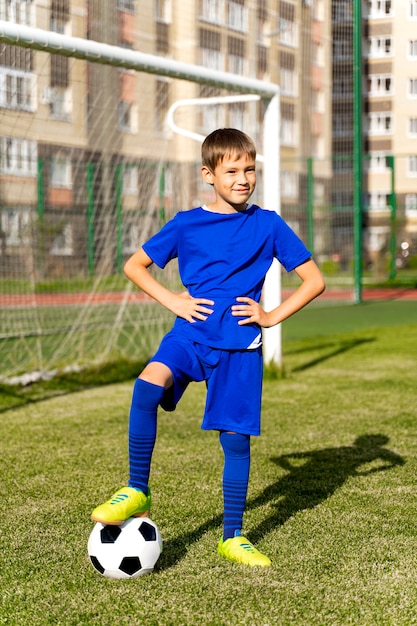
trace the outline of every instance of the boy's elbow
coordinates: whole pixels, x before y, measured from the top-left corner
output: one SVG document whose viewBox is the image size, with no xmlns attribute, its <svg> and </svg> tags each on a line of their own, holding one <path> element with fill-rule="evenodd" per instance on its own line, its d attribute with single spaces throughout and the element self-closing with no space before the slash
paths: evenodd
<svg viewBox="0 0 417 626">
<path fill-rule="evenodd" d="M 316 276 L 313 282 L 312 287 L 315 293 L 315 297 L 319 296 L 321 294 L 325 291 L 326 287 L 325 280 L 320 271 Z"/>
<path fill-rule="evenodd" d="M 132 267 L 131 268 L 132 264 L 131 259 L 130 257 L 125 263 L 123 267 L 123 271 L 126 277 L 130 279 Z"/>
</svg>

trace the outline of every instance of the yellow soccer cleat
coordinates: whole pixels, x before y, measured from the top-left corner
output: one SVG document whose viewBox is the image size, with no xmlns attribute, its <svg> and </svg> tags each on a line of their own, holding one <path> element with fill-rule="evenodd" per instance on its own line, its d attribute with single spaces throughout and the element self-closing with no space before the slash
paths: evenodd
<svg viewBox="0 0 417 626">
<path fill-rule="evenodd" d="M 127 519 L 131 517 L 141 517 L 148 513 L 151 505 L 151 496 L 149 488 L 147 496 L 142 492 L 130 487 L 124 487 L 115 493 L 109 500 L 95 508 L 91 515 L 91 519 L 96 522 L 100 522 L 107 525 L 121 525 Z"/>
<path fill-rule="evenodd" d="M 227 558 L 238 563 L 251 566 L 269 567 L 272 565 L 270 559 L 265 555 L 260 552 L 253 546 L 251 542 L 241 535 L 237 535 L 224 541 L 221 538 L 218 545 L 218 553 Z"/>
</svg>

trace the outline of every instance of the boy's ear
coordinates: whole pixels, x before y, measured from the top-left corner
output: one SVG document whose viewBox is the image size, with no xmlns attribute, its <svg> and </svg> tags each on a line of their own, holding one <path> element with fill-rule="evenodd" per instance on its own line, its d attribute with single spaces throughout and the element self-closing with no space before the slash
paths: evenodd
<svg viewBox="0 0 417 626">
<path fill-rule="evenodd" d="M 201 172 L 203 180 L 210 185 L 213 185 L 213 175 L 209 168 L 208 167 L 203 165 L 201 168 Z"/>
</svg>

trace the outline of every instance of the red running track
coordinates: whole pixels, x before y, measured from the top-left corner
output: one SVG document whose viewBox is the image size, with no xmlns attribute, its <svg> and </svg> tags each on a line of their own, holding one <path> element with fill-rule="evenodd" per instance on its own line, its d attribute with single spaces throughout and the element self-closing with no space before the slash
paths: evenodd
<svg viewBox="0 0 417 626">
<path fill-rule="evenodd" d="M 148 302 L 153 300 L 148 296 L 140 292 L 131 292 L 127 293 L 121 292 L 80 292 L 78 293 L 47 293 L 25 294 L 0 294 L 0 307 L 4 308 L 11 307 L 64 306 L 78 305 L 119 304 L 124 301 L 128 303 Z M 362 289 L 362 299 L 366 301 L 377 300 L 417 300 L 417 289 L 393 288 L 385 289 Z M 318 298 L 339 301 L 348 301 L 353 300 L 353 290 L 338 290 L 328 289 Z M 287 297 L 292 291 L 282 291 L 283 298 Z"/>
</svg>

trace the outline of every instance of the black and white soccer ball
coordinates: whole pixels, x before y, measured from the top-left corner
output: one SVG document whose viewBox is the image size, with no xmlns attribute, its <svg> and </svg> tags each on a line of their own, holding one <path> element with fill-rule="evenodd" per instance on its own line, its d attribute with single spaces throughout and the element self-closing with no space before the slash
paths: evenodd
<svg viewBox="0 0 417 626">
<path fill-rule="evenodd" d="M 157 524 L 147 517 L 132 517 L 119 526 L 96 523 L 90 535 L 88 542 L 88 553 L 92 564 L 99 573 L 108 578 L 122 579 L 135 578 L 152 572 L 162 550 L 162 539 Z"/>
</svg>

